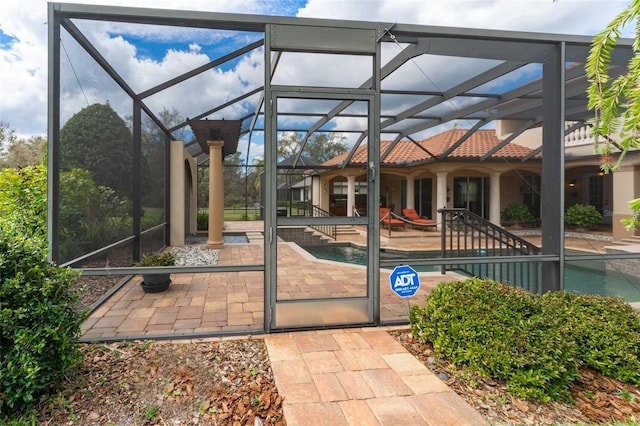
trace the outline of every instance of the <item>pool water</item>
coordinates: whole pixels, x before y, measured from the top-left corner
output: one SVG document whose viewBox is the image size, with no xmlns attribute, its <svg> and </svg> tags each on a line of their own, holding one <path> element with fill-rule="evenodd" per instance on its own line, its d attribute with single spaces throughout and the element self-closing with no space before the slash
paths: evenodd
<svg viewBox="0 0 640 426">
<path fill-rule="evenodd" d="M 223 234 L 223 239 L 224 243 L 248 243 L 248 239 L 245 233 L 241 234 Z"/>
<path fill-rule="evenodd" d="M 321 245 L 304 246 L 303 248 L 317 258 L 361 265 L 366 265 L 367 257 L 367 253 L 363 248 L 349 245 L 342 245 L 327 244 Z M 414 258 L 437 257 L 440 252 L 422 252 L 418 254 L 413 253 L 409 254 L 390 251 L 380 250 L 380 256 L 381 260 L 388 260 Z M 439 266 L 434 265 L 432 266 L 420 266 L 420 272 L 439 271 Z"/>
<path fill-rule="evenodd" d="M 225 244 L 234 243 L 248 243 L 248 239 L 245 233 L 223 233 L 223 241 Z M 208 237 L 206 234 L 198 234 L 196 235 L 189 235 L 185 237 L 185 245 L 197 245 L 206 244 Z"/>
<path fill-rule="evenodd" d="M 565 290 L 585 294 L 594 294 L 624 298 L 628 302 L 640 302 L 640 278 L 627 275 L 606 269 L 605 260 L 601 261 L 588 261 L 588 268 L 586 262 L 566 262 L 565 267 L 565 278 L 564 282 Z M 303 248 L 316 257 L 322 259 L 362 265 L 366 265 L 366 251 L 362 248 L 349 245 L 331 245 L 306 246 Z M 421 258 L 419 259 L 439 257 L 440 251 L 422 252 L 417 254 L 410 252 L 405 253 L 391 252 L 381 250 L 380 256 L 382 260 Z M 418 266 L 413 268 L 421 272 L 440 271 L 440 266 Z"/>
<path fill-rule="evenodd" d="M 589 267 L 585 267 L 585 262 L 574 262 L 565 264 L 565 278 L 564 282 L 565 290 L 586 294 L 595 294 L 607 296 L 622 297 L 628 302 L 640 302 L 640 277 L 635 277 L 617 272 L 613 270 L 606 270 L 606 262 L 604 261 L 589 261 Z"/>
</svg>

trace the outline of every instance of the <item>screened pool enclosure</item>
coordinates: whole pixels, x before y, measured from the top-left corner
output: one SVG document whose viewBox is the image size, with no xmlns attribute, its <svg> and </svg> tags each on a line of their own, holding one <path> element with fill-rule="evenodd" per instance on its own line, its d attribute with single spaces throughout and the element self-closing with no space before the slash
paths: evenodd
<svg viewBox="0 0 640 426">
<path fill-rule="evenodd" d="M 540 293 L 562 289 L 564 262 L 572 258 L 564 252 L 564 142 L 568 121 L 582 126 L 593 115 L 587 108 L 584 65 L 591 40 L 585 37 L 368 22 L 49 3 L 49 199 L 48 226 L 51 260 L 83 270 L 85 275 L 136 277 L 143 269 L 131 266 L 146 253 L 186 244 L 197 232 L 198 200 L 205 199 L 209 230 L 202 245 L 221 251 L 215 265 L 171 267 L 172 290 L 200 306 L 207 325 L 185 326 L 185 335 L 266 332 L 286 329 L 385 324 L 404 321 L 380 312 L 388 285 L 381 267 L 394 267 L 393 261 L 379 260 L 380 240 L 388 230 L 380 224 L 381 200 L 395 189 L 381 185 L 381 167 L 394 147 L 450 128 L 466 129 L 450 150 L 430 157 L 423 163 L 441 168 L 433 172 L 434 210 L 447 207 L 446 165 L 453 151 L 477 131 L 493 128 L 498 120 L 516 123 L 514 134 L 541 127 L 543 145 L 525 159 L 510 159 L 514 171 L 533 158 L 540 162 L 540 215 L 542 246 L 539 252 L 516 255 L 516 261 L 534 264 Z M 296 248 L 284 240 L 292 228 L 355 227 L 365 239 L 366 264 L 333 276 L 298 258 Z M 244 219 L 260 219 L 259 228 L 249 231 L 249 244 L 224 244 L 224 187 L 238 184 L 245 196 L 239 203 L 253 212 Z M 358 200 L 366 214 L 322 214 L 320 207 L 328 192 L 319 175 L 349 169 L 357 172 L 344 178 L 344 200 Z M 327 141 L 339 135 L 347 149 L 339 163 L 314 163 L 312 170 L 305 159 L 316 158 L 314 138 L 320 135 Z M 150 64 L 191 49 L 199 52 L 180 62 L 183 68 L 157 73 Z M 488 170 L 496 152 L 513 141 L 514 135 L 487 152 L 469 170 Z M 612 56 L 613 70 L 622 70 L 631 53 L 631 44 L 624 41 Z M 283 161 L 285 135 L 298 134 L 294 152 Z M 305 189 L 298 195 L 277 196 L 284 182 L 290 190 L 298 180 Z M 430 258 L 421 263 L 441 266 L 461 263 L 461 259 Z M 122 61 L 118 49 L 135 46 L 137 61 Z M 496 250 L 483 258 L 484 262 L 515 262 Z M 231 166 L 242 172 L 223 178 Z M 358 148 L 367 159 L 355 161 Z M 476 263 L 475 256 L 463 253 L 463 258 Z M 356 180 L 359 196 L 351 191 Z M 438 219 L 438 230 L 446 224 Z M 302 290 L 300 280 L 310 287 Z"/>
</svg>

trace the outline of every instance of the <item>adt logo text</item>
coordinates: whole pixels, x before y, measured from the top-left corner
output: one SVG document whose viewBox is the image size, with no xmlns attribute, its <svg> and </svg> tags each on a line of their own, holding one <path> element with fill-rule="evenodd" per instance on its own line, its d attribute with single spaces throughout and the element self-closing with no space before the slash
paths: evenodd
<svg viewBox="0 0 640 426">
<path fill-rule="evenodd" d="M 401 266 L 396 266 L 390 276 L 390 282 L 391 290 L 399 296 L 402 297 L 410 297 L 415 295 L 420 286 L 419 277 L 416 271 L 408 265 L 403 265 Z"/>
</svg>

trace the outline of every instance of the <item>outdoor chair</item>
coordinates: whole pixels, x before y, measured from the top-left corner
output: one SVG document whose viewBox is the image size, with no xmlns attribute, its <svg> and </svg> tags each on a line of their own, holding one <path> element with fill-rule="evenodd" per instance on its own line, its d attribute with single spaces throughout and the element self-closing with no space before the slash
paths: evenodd
<svg viewBox="0 0 640 426">
<path fill-rule="evenodd" d="M 410 208 L 406 208 L 402 210 L 403 216 L 407 218 L 411 222 L 411 224 L 418 228 L 423 229 L 427 227 L 437 227 L 437 222 L 433 220 L 424 218 L 420 216 L 415 209 Z"/>
<path fill-rule="evenodd" d="M 405 223 L 403 220 L 393 218 L 389 208 L 380 208 L 380 218 L 383 228 L 387 228 L 400 227 L 404 229 Z"/>
</svg>

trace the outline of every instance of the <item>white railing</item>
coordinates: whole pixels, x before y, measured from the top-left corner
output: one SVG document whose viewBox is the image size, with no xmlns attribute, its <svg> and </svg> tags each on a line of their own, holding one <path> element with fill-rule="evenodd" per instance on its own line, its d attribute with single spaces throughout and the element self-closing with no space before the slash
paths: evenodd
<svg viewBox="0 0 640 426">
<path fill-rule="evenodd" d="M 589 127 L 585 125 L 577 129 L 570 133 L 565 136 L 565 146 L 574 146 L 585 145 L 594 143 L 594 139 L 592 135 Z M 565 129 L 567 129 L 575 124 L 574 122 L 565 122 Z"/>
</svg>

